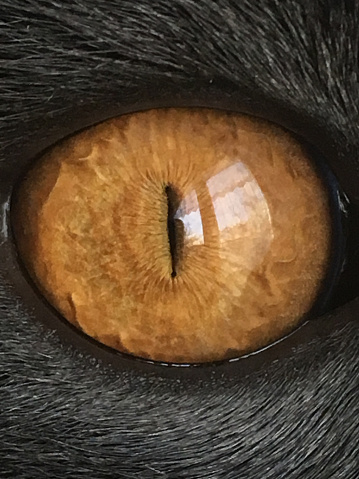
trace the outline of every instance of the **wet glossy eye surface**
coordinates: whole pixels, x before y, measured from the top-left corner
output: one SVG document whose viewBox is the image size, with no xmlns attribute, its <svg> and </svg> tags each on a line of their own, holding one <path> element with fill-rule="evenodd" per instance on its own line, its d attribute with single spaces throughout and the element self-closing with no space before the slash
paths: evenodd
<svg viewBox="0 0 359 479">
<path fill-rule="evenodd" d="M 69 321 L 100 342 L 126 353 L 154 360 L 185 363 L 214 361 L 238 356 L 265 346 L 294 329 L 311 309 L 322 287 L 328 268 L 331 244 L 331 221 L 327 191 L 303 147 L 283 130 L 264 121 L 245 116 L 207 110 L 168 109 L 148 111 L 116 118 L 89 129 L 63 142 L 37 162 L 20 186 L 13 203 L 13 225 L 18 248 L 31 277 L 49 302 Z"/>
</svg>

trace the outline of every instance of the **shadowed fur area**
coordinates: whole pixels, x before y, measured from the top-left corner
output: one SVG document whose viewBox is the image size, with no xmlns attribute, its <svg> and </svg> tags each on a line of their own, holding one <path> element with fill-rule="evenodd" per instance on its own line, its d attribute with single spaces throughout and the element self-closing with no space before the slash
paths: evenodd
<svg viewBox="0 0 359 479">
<path fill-rule="evenodd" d="M 201 367 L 181 368 L 137 361 L 98 345 L 64 322 L 31 286 L 18 261 L 9 218 L 9 199 L 13 187 L 29 166 L 45 149 L 72 133 L 116 115 L 156 107 L 208 107 L 250 113 L 282 125 L 316 147 L 330 165 L 349 200 L 355 205 L 359 204 L 358 116 L 359 80 L 359 1 L 333 0 L 113 0 L 0 0 L 0 327 L 0 477 L 22 479 L 46 478 L 193 479 L 326 479 L 333 478 L 358 479 L 359 469 L 359 302 L 358 298 L 308 323 L 278 344 L 238 361 Z"/>
</svg>

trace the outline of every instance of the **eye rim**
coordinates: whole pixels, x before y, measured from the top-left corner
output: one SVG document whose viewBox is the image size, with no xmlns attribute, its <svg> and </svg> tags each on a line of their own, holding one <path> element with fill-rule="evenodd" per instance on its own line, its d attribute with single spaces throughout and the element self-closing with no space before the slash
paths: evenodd
<svg viewBox="0 0 359 479">
<path fill-rule="evenodd" d="M 84 333 L 68 323 L 63 317 L 52 305 L 48 303 L 38 290 L 29 276 L 17 252 L 15 239 L 12 232 L 11 221 L 11 202 L 17 185 L 29 167 L 28 164 L 9 189 L 7 200 L 1 204 L 8 206 L 4 209 L 5 215 L 4 220 L 7 224 L 9 235 L 13 246 L 12 251 L 13 257 L 18 270 L 26 281 L 28 288 L 34 292 L 38 302 L 41 302 L 45 308 L 42 314 L 36 316 L 38 320 L 39 316 L 45 324 L 49 326 L 49 317 L 51 316 L 52 329 L 59 331 L 59 324 L 65 327 L 64 331 L 60 334 L 67 342 L 76 343 L 76 347 L 81 349 L 85 348 L 89 353 L 89 347 L 92 351 L 92 355 L 96 357 L 101 357 L 104 362 L 111 363 L 130 362 L 131 368 L 133 369 L 134 364 L 141 365 L 166 367 L 168 369 L 206 369 L 211 370 L 228 365 L 232 365 L 244 360 L 248 360 L 253 357 L 257 358 L 273 348 L 277 349 L 282 342 L 287 342 L 289 338 L 296 337 L 296 333 L 304 328 L 308 322 L 310 323 L 319 319 L 314 317 L 311 319 L 304 318 L 295 330 L 269 345 L 254 352 L 239 357 L 234 359 L 203 363 L 170 363 L 158 361 L 154 361 L 134 356 L 114 350 L 91 338 Z M 329 187 L 329 181 L 323 180 L 328 187 L 331 213 L 337 213 L 335 220 L 339 226 L 338 231 L 342 229 L 343 211 L 339 212 L 340 198 L 340 188 L 338 183 L 326 162 L 322 161 L 315 161 L 316 165 L 321 170 L 321 175 L 324 179 L 322 172 L 326 169 L 326 174 L 335 182 L 336 188 Z M 313 150 L 309 156 L 315 160 L 321 157 L 320 153 L 316 151 L 315 146 L 300 138 L 298 134 L 287 129 L 300 143 Z M 331 269 L 338 270 L 341 268 L 343 261 L 338 259 L 335 266 L 331 263 Z M 45 153 L 42 151 L 31 160 L 30 165 Z M 82 337 L 82 340 L 73 342 L 73 336 Z M 232 108 L 231 112 L 242 114 L 247 114 L 240 110 L 233 110 Z M 344 256 L 344 248 L 341 244 L 341 252 L 338 258 Z M 86 127 L 67 136 L 74 136 Z M 196 105 L 190 107 L 197 108 L 204 108 L 200 106 Z M 87 344 L 79 344 L 83 340 Z M 15 269 L 11 267 L 11 271 L 14 273 Z M 21 288 L 20 295 L 24 291 Z M 333 246 L 337 243 L 333 242 Z M 281 345 L 279 349 L 283 349 Z M 261 358 L 258 362 L 262 362 Z"/>
</svg>

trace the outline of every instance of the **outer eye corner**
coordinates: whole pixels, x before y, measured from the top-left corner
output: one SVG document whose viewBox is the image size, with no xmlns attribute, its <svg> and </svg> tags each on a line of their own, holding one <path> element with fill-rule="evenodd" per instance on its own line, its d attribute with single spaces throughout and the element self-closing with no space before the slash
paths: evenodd
<svg viewBox="0 0 359 479">
<path fill-rule="evenodd" d="M 104 344 L 131 356 L 164 363 L 196 364 L 235 359 L 267 345 L 294 329 L 315 305 L 326 302 L 328 294 L 322 287 L 330 255 L 330 199 L 308 158 L 301 157 L 295 141 L 282 131 L 281 138 L 270 137 L 270 159 L 266 158 L 268 148 L 256 135 L 257 130 L 265 131 L 267 123 L 244 116 L 231 114 L 229 123 L 225 113 L 208 110 L 163 109 L 128 115 L 98 125 L 71 139 L 71 150 L 66 142 L 56 149 L 56 161 L 52 150 L 34 166 L 16 192 L 18 199 L 14 204 L 13 221 L 16 241 L 22 258 L 31 277 L 50 303 L 74 325 Z M 293 149 L 290 167 L 284 144 Z M 316 241 L 322 244 L 322 251 L 315 250 Z M 332 267 L 330 277 L 338 272 Z"/>
</svg>

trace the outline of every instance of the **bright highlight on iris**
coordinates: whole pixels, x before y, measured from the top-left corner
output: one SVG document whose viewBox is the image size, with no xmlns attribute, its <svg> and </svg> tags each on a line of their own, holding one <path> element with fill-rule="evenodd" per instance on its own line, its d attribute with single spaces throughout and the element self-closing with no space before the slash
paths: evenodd
<svg viewBox="0 0 359 479">
<path fill-rule="evenodd" d="M 18 189 L 13 205 L 14 232 L 21 257 L 31 277 L 43 295 L 66 319 L 99 342 L 126 353 L 151 360 L 182 363 L 211 362 L 240 356 L 265 346 L 291 332 L 311 310 L 321 290 L 328 268 L 331 244 L 331 220 L 327 190 L 303 147 L 287 132 L 268 122 L 242 115 L 203 109 L 159 109 L 118 117 L 88 129 L 57 145 L 34 165 Z"/>
</svg>

